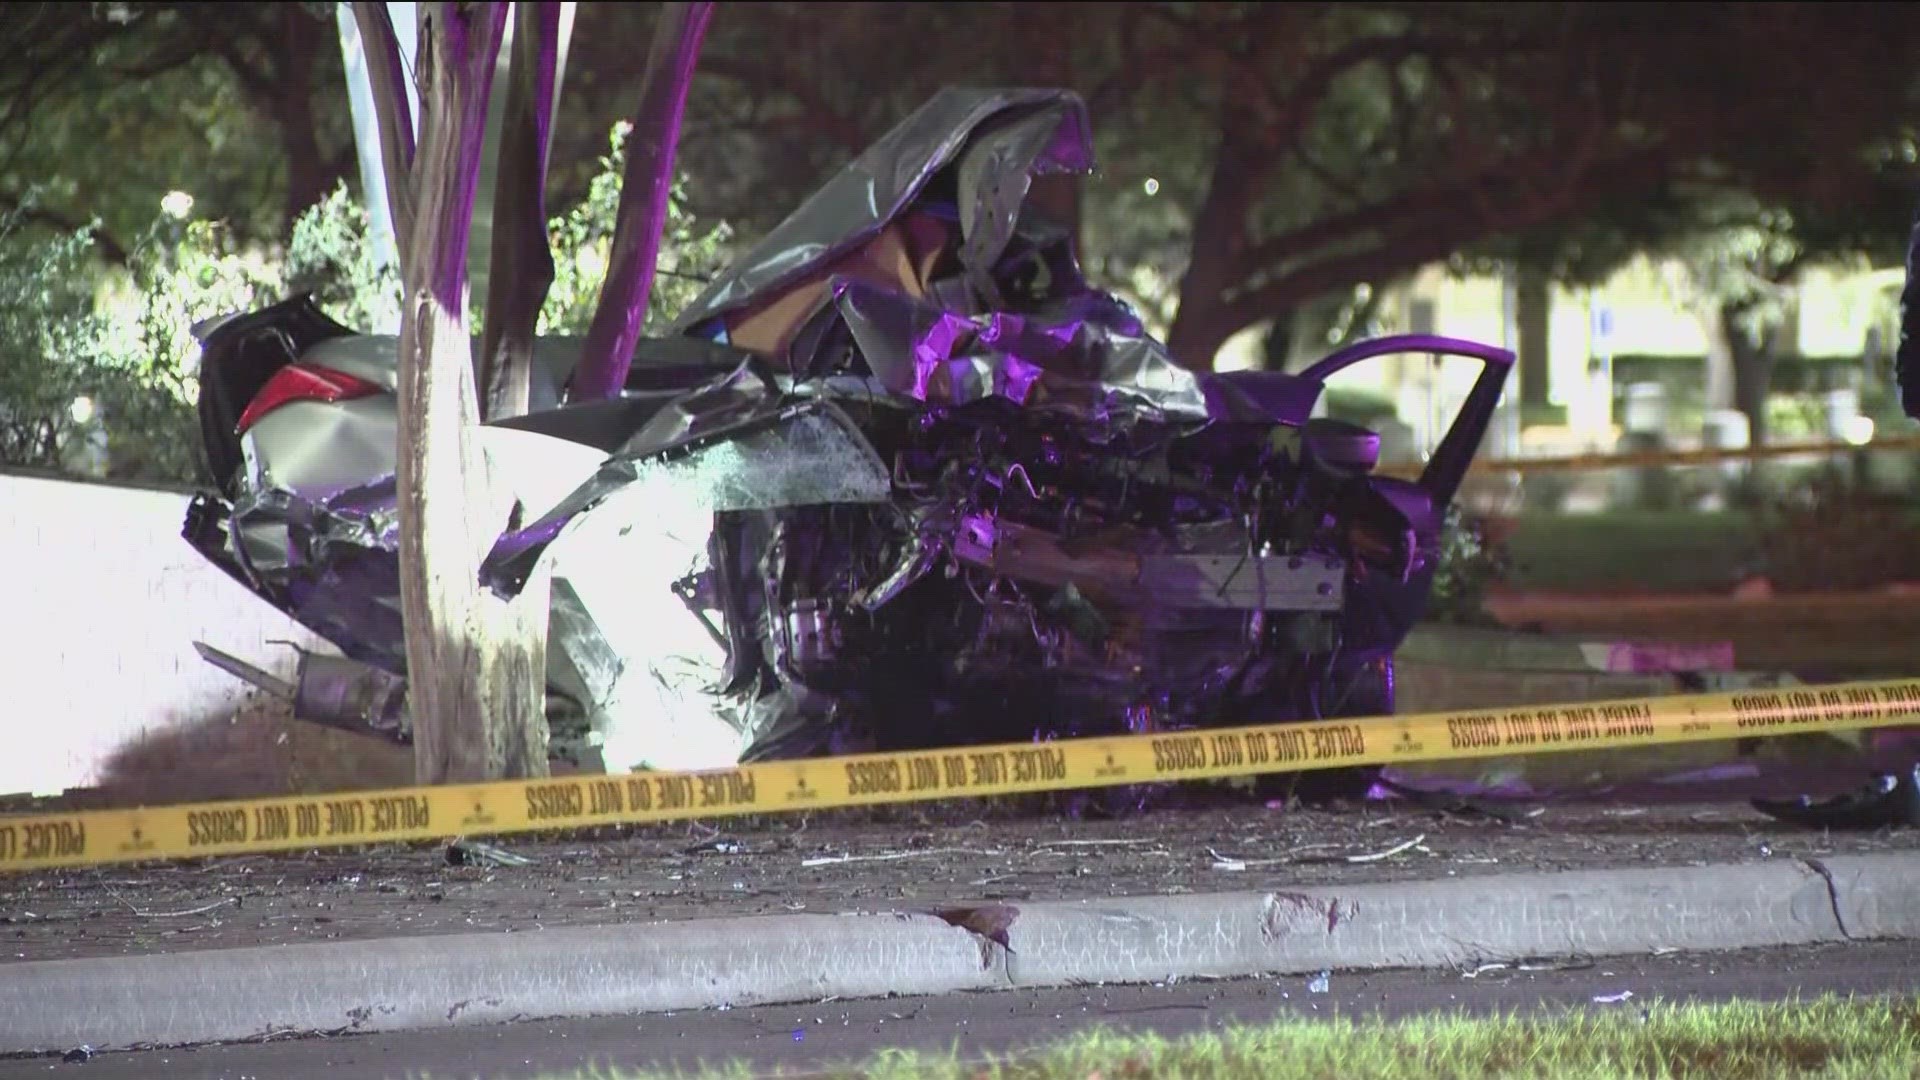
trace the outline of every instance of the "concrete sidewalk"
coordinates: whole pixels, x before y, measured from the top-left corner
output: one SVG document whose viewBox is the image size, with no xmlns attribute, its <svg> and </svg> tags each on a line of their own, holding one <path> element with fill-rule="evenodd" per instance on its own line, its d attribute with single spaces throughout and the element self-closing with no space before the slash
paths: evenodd
<svg viewBox="0 0 1920 1080">
<path fill-rule="evenodd" d="M 715 919 L 207 950 L 110 958 L 16 962 L 0 968 L 0 1052 L 22 1053 L 229 1041 L 292 1033 L 400 1030 L 549 1018 L 960 991 L 1414 967 L 1465 967 L 1496 960 L 1571 958 L 1920 937 L 1920 856 L 1894 853 L 1687 867 L 1588 870 L 1305 887 L 1293 890 L 968 906 L 953 909 Z"/>
</svg>

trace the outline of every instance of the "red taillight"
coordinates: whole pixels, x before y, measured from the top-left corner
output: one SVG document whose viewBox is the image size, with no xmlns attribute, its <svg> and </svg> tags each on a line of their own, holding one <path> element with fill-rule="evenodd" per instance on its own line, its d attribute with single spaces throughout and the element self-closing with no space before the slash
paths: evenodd
<svg viewBox="0 0 1920 1080">
<path fill-rule="evenodd" d="M 376 384 L 339 371 L 311 364 L 291 364 L 277 371 L 247 406 L 236 425 L 235 435 L 242 435 L 267 414 L 283 405 L 297 401 L 336 402 L 364 397 L 382 392 L 383 388 Z"/>
</svg>

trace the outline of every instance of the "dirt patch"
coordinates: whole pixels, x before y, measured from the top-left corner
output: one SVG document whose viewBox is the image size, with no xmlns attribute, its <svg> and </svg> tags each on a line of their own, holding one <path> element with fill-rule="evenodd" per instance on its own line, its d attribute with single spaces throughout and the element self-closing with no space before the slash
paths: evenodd
<svg viewBox="0 0 1920 1080">
<path fill-rule="evenodd" d="M 930 911 L 996 902 L 1295 888 L 1314 885 L 1627 866 L 1686 865 L 1920 849 L 1920 833 L 1825 835 L 1784 829 L 1741 806 L 1519 808 L 1501 817 L 1371 805 L 1336 811 L 1272 810 L 1258 804 L 1151 812 L 1097 820 L 1058 802 L 1048 806 L 941 804 L 855 816 L 830 814 L 738 823 L 722 833 L 702 824 L 611 830 L 573 838 L 506 840 L 505 847 L 536 862 L 521 867 L 449 866 L 441 845 L 400 846 L 0 876 L 0 963 L 271 944 L 781 913 L 897 909 Z M 1422 844 L 1376 862 L 1350 863 L 1344 856 L 1382 852 L 1418 837 Z"/>
<path fill-rule="evenodd" d="M 91 807 L 122 807 L 406 786 L 414 781 L 410 749 L 379 738 L 358 735 L 292 719 L 284 704 L 261 696 L 233 713 L 177 723 L 159 728 L 116 749 L 101 766 L 102 778 L 97 788 L 73 794 L 66 803 Z"/>
</svg>

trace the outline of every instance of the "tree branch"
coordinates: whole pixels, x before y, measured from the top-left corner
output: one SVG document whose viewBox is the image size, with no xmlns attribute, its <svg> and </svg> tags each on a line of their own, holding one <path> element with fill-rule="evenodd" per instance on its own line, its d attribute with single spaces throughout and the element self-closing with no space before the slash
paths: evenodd
<svg viewBox="0 0 1920 1080">
<path fill-rule="evenodd" d="M 554 265 L 547 233 L 545 204 L 551 118 L 555 93 L 560 4 L 546 0 L 536 3 L 523 0 L 514 5 L 514 31 L 497 156 L 492 245 L 479 370 L 479 388 L 482 420 L 497 420 L 524 414 L 528 410 L 533 341 L 540 311 L 554 278 Z"/>
<path fill-rule="evenodd" d="M 773 73 L 760 61 L 744 61 L 732 57 L 714 55 L 701 57 L 700 72 L 731 79 L 757 95 L 776 88 L 792 98 L 800 108 L 798 118 L 812 132 L 830 140 L 848 151 L 855 152 L 865 148 L 869 138 L 862 126 L 833 108 L 806 79 L 785 72 L 775 85 L 769 77 Z"/>
<path fill-rule="evenodd" d="M 1358 39 L 1341 46 L 1315 62 L 1302 76 L 1281 87 L 1267 80 L 1267 91 L 1286 104 L 1278 110 L 1283 123 L 1276 135 L 1281 146 L 1294 146 L 1336 81 L 1356 68 L 1373 63 L 1384 63 L 1393 68 L 1415 57 L 1436 61 L 1510 55 L 1524 46 L 1518 37 L 1483 41 L 1464 41 L 1456 38 L 1424 35 L 1384 35 Z"/>
<path fill-rule="evenodd" d="M 1460 216 L 1463 210 L 1471 211 L 1481 231 L 1489 224 L 1481 217 L 1501 200 L 1516 201 L 1514 187 L 1526 184 L 1525 173 L 1542 155 L 1527 155 L 1519 160 L 1506 160 L 1459 181 L 1411 189 L 1399 195 L 1316 221 L 1246 247 L 1236 267 L 1236 278 L 1249 281 L 1276 264 L 1311 253 L 1315 249 L 1374 231 L 1393 229 L 1403 231 L 1424 223 L 1441 225 Z M 1560 207 L 1584 190 L 1575 178 L 1581 175 L 1604 176 L 1618 170 L 1621 164 L 1590 165 L 1594 152 L 1590 147 L 1582 156 L 1583 169 L 1570 175 L 1550 205 Z M 1639 171 L 1658 161 L 1665 141 L 1631 152 L 1627 157 Z M 1516 216 L 1515 220 L 1539 221 L 1539 213 Z M 1511 222 L 1504 222 L 1503 227 L 1516 228 Z"/>
<path fill-rule="evenodd" d="M 676 1 L 665 6 L 656 25 L 635 114 L 606 275 L 587 334 L 582 356 L 570 379 L 569 398 L 579 400 L 617 397 L 625 383 L 635 347 L 645 325 L 662 234 L 668 217 L 676 151 L 688 91 L 714 4 L 709 0 Z"/>
<path fill-rule="evenodd" d="M 1391 206 L 1382 204 L 1310 225 L 1289 235 L 1317 237 L 1314 247 L 1324 247 L 1336 240 L 1368 240 L 1363 249 L 1243 278 L 1251 284 L 1227 298 L 1224 311 L 1239 327 L 1257 322 L 1277 307 L 1354 282 L 1409 272 L 1495 233 L 1534 226 L 1555 216 L 1570 201 L 1629 190 L 1657 179 L 1670 165 L 1659 145 L 1587 169 L 1581 182 L 1562 191 L 1562 198 L 1531 204 L 1524 213 L 1507 212 L 1496 222 L 1476 208 L 1476 192 L 1512 170 L 1494 170 L 1473 182 L 1404 195 Z M 1498 201 L 1497 190 L 1489 201 Z"/>
<path fill-rule="evenodd" d="M 87 231 L 97 251 L 105 258 L 118 265 L 126 265 L 130 256 L 125 246 L 101 228 L 98 223 L 84 224 L 58 212 L 37 204 L 30 204 L 12 194 L 0 193 L 0 209 L 18 213 L 26 220 L 63 233 L 75 233 L 83 230 Z"/>
</svg>

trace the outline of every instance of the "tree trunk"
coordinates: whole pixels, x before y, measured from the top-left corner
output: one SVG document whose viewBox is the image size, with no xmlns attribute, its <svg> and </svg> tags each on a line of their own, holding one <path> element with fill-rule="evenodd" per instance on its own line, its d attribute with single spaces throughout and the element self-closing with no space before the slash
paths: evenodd
<svg viewBox="0 0 1920 1080">
<path fill-rule="evenodd" d="M 466 255 L 493 67 L 504 25 L 505 5 L 434 3 L 423 7 L 420 145 L 410 177 L 415 215 L 402 251 L 408 303 L 403 307 L 400 346 L 397 478 L 400 543 L 399 567 L 417 781 L 424 784 L 546 774 L 545 653 L 515 632 L 546 613 L 545 589 L 528 590 L 506 605 L 479 587 L 478 566 L 508 515 L 475 434 L 479 410 L 466 317 Z M 381 110 L 383 119 L 394 114 L 389 100 Z"/>
<path fill-rule="evenodd" d="M 1237 320 L 1227 302 L 1227 291 L 1236 279 L 1237 264 L 1246 245 L 1246 224 L 1254 194 L 1253 181 L 1258 170 L 1251 159 L 1257 152 L 1248 142 L 1257 120 L 1230 96 L 1220 104 L 1219 137 L 1207 188 L 1196 214 L 1189 246 L 1189 263 L 1180 283 L 1178 306 L 1166 343 L 1174 360 L 1192 369 L 1212 371 L 1217 352 L 1240 327 L 1269 314 L 1263 311 L 1254 320 Z"/>
<path fill-rule="evenodd" d="M 575 400 L 616 397 L 623 388 L 636 344 L 644 328 L 662 233 L 665 227 L 674 174 L 674 158 L 686 100 L 701 42 L 712 13 L 711 1 L 663 4 L 647 61 L 624 174 L 608 269 L 580 362 L 572 377 L 570 397 Z"/>
<path fill-rule="evenodd" d="M 267 106 L 276 127 L 287 166 L 287 207 L 289 227 L 305 211 L 325 198 L 340 177 L 336 164 L 321 150 L 311 96 L 316 92 L 313 75 L 319 51 L 328 46 L 328 37 L 314 33 L 316 20 L 294 5 L 286 5 L 281 23 L 289 37 L 274 67 L 276 77 Z"/>
<path fill-rule="evenodd" d="M 1232 325 L 1232 320 L 1198 310 L 1202 305 L 1189 303 L 1188 291 L 1183 287 L 1181 301 L 1166 343 L 1171 356 L 1184 367 L 1200 371 L 1212 371 L 1218 352 L 1239 327 Z"/>
<path fill-rule="evenodd" d="M 515 26 L 499 149 L 480 374 L 483 419 L 494 420 L 523 415 L 528 409 L 533 342 L 540 312 L 554 277 L 544 201 L 561 4 L 523 0 L 515 5 Z"/>
<path fill-rule="evenodd" d="M 1765 445 L 1769 439 L 1767 401 L 1770 390 L 1774 356 L 1771 342 L 1754 343 L 1738 323 L 1745 310 L 1733 304 L 1723 304 L 1719 311 L 1721 334 L 1728 343 L 1730 357 L 1733 405 L 1748 418 L 1750 444 L 1757 447 Z"/>
<path fill-rule="evenodd" d="M 1217 352 L 1236 329 L 1227 313 L 1223 295 L 1226 284 L 1224 258 L 1217 245 L 1227 238 L 1217 215 L 1209 215 L 1206 207 L 1214 201 L 1211 195 L 1197 217 L 1191 245 L 1190 263 L 1180 285 L 1177 309 L 1165 343 L 1174 361 L 1194 370 L 1212 371 Z"/>
<path fill-rule="evenodd" d="M 1281 309 L 1275 313 L 1262 339 L 1261 359 L 1264 371 L 1286 372 L 1291 370 L 1292 359 L 1296 351 L 1294 341 L 1299 321 L 1299 307 L 1295 305 Z"/>
<path fill-rule="evenodd" d="M 1549 404 L 1550 378 L 1551 307 L 1551 285 L 1549 277 L 1544 270 L 1523 264 L 1516 269 L 1517 278 L 1515 294 L 1520 399 L 1522 410 L 1543 409 Z"/>
<path fill-rule="evenodd" d="M 1704 407 L 1709 410 L 1735 407 L 1734 379 L 1735 361 L 1734 352 L 1737 333 L 1732 333 L 1723 303 L 1709 299 L 1700 300 L 1694 313 L 1702 326 L 1707 342 L 1706 369 L 1704 375 Z"/>
</svg>

